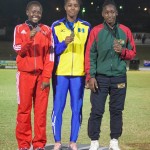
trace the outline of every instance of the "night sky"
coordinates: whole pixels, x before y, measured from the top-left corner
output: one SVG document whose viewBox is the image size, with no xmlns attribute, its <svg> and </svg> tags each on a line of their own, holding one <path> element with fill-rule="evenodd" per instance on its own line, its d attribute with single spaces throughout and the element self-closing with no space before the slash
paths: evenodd
<svg viewBox="0 0 150 150">
<path fill-rule="evenodd" d="M 134 31 L 143 31 L 150 32 L 150 0 L 115 0 L 116 3 L 118 7 L 119 13 L 118 19 L 120 23 L 122 23 L 128 26 Z M 0 27 L 7 26 L 14 28 L 14 26 L 20 23 L 23 23 L 27 18 L 25 13 L 25 9 L 27 4 L 30 0 L 0 0 Z M 63 7 L 63 0 L 37 0 L 40 1 L 43 7 L 43 13 L 42 22 L 48 25 L 52 25 L 52 22 L 65 16 L 65 13 Z M 88 21 L 94 26 L 102 22 L 104 20 L 101 16 L 101 7 L 104 1 L 105 0 L 83 0 L 83 4 L 81 8 L 85 7 L 86 13 L 85 11 L 84 15 L 80 12 L 79 16 L 83 19 Z M 60 12 L 56 11 L 56 7 L 60 7 Z M 121 6 L 122 4 L 123 8 L 123 10 L 119 9 L 120 4 Z M 145 11 L 144 10 L 145 6 L 149 10 Z M 94 5 L 91 5 L 91 2 L 94 2 Z"/>
</svg>

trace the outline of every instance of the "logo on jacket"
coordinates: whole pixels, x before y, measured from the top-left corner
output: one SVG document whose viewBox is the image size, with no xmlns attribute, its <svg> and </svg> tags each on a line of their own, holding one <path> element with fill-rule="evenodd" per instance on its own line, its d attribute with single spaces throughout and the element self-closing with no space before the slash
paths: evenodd
<svg viewBox="0 0 150 150">
<path fill-rule="evenodd" d="M 62 29 L 61 32 L 65 32 L 65 29 Z"/>
<path fill-rule="evenodd" d="M 80 32 L 85 33 L 85 29 L 83 28 L 78 28 L 78 32 Z"/>
<path fill-rule="evenodd" d="M 27 33 L 24 29 L 23 31 L 22 29 L 21 34 L 27 34 Z"/>
</svg>

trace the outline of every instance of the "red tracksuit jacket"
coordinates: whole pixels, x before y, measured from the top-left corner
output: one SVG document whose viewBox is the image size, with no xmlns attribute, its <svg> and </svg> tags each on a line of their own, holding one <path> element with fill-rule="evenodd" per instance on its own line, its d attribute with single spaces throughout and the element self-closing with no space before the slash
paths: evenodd
<svg viewBox="0 0 150 150">
<path fill-rule="evenodd" d="M 51 35 L 51 30 L 48 26 L 41 24 L 39 24 L 40 29 L 32 39 L 30 37 L 30 29 L 26 23 L 16 26 L 14 33 L 14 41 L 13 45 L 14 49 L 17 53 L 18 54 L 16 59 L 18 70 L 18 71 L 32 73 L 38 73 L 42 72 L 42 80 L 45 82 L 49 82 L 49 80 L 52 74 L 53 65 L 54 63 L 53 44 L 53 39 Z"/>
</svg>

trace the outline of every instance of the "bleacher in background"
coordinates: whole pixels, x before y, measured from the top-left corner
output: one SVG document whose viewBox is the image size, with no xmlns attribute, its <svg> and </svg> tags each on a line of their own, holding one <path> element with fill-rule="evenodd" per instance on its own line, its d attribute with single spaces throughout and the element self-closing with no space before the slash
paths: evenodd
<svg viewBox="0 0 150 150">
<path fill-rule="evenodd" d="M 16 68 L 16 62 L 15 64 L 16 55 L 15 51 L 13 49 L 13 44 L 12 42 L 4 41 L 0 41 L 0 68 Z M 150 66 L 146 66 L 145 64 L 145 60 L 148 61 L 150 61 L 150 42 L 148 45 L 147 42 L 145 44 L 141 44 L 141 40 L 140 43 L 136 45 L 137 52 L 136 59 L 139 59 L 140 63 L 139 66 L 142 67 L 150 67 Z M 129 66 L 129 62 L 127 60 L 127 66 Z"/>
</svg>

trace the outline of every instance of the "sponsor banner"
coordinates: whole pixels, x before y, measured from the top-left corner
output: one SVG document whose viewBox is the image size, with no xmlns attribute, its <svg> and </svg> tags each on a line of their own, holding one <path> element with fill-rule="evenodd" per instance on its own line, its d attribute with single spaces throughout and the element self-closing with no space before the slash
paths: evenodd
<svg viewBox="0 0 150 150">
<path fill-rule="evenodd" d="M 5 69 L 17 69 L 17 66 L 5 66 Z"/>
<path fill-rule="evenodd" d="M 146 67 L 150 67 L 150 60 L 144 60 L 144 66 Z"/>
<path fill-rule="evenodd" d="M 17 68 L 16 63 L 16 61 L 6 60 L 0 60 L 0 68 L 3 69 L 16 69 Z"/>
</svg>

